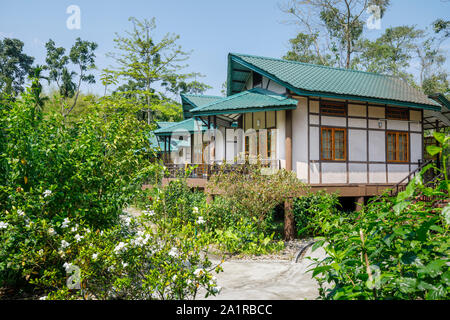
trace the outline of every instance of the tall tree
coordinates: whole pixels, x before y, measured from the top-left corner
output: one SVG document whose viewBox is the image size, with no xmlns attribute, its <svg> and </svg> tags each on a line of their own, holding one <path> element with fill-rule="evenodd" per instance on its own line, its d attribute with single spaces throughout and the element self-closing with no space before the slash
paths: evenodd
<svg viewBox="0 0 450 320">
<path fill-rule="evenodd" d="M 392 28 L 387 28 L 380 37 L 373 41 L 366 39 L 362 39 L 358 42 L 357 49 L 361 54 L 355 60 L 355 64 L 358 68 L 366 71 L 398 76 L 406 80 L 411 80 L 412 75 L 407 70 L 414 55 L 419 42 L 424 37 L 425 31 L 418 29 L 414 26 L 399 26 Z"/>
<path fill-rule="evenodd" d="M 389 4 L 390 0 L 289 0 L 288 2 L 280 5 L 280 9 L 287 14 L 294 18 L 293 22 L 300 26 L 302 35 L 300 45 L 305 45 L 304 50 L 309 51 L 313 50 L 321 64 L 327 65 L 331 62 L 336 65 L 341 67 L 352 68 L 352 56 L 355 52 L 355 45 L 357 41 L 363 33 L 365 25 L 371 14 L 368 10 L 372 6 L 378 7 L 379 18 L 381 18 Z M 327 56 L 333 57 L 330 62 Z"/>
<path fill-rule="evenodd" d="M 62 47 L 56 47 L 55 42 L 50 39 L 46 44 L 47 53 L 46 60 L 46 67 L 49 71 L 49 80 L 54 82 L 57 86 L 60 94 L 65 102 L 61 107 L 61 114 L 66 118 L 76 106 L 82 83 L 86 83 L 91 84 L 96 82 L 93 74 L 88 74 L 88 70 L 95 69 L 95 51 L 98 45 L 94 42 L 86 41 L 77 38 L 75 43 L 70 50 L 69 55 L 65 55 L 66 49 Z M 69 105 L 66 104 L 68 99 L 74 97 L 73 102 Z M 69 61 L 71 64 L 71 69 L 69 69 Z"/>
<path fill-rule="evenodd" d="M 174 94 L 182 92 L 192 92 L 201 93 L 210 87 L 195 80 L 190 83 L 189 79 L 201 76 L 197 73 L 180 73 L 187 65 L 180 64 L 189 59 L 190 53 L 182 50 L 181 46 L 176 43 L 180 36 L 168 33 L 159 40 L 156 39 L 155 32 L 156 27 L 155 18 L 149 20 L 145 19 L 141 21 L 133 17 L 128 19 L 134 27 L 123 36 L 117 34 L 114 40 L 116 52 L 108 54 L 117 62 L 117 67 L 107 71 L 114 74 L 125 83 L 116 90 L 134 97 L 142 103 L 142 107 L 146 110 L 149 125 L 154 118 L 154 114 L 164 112 L 164 108 L 160 108 L 166 99 L 163 89 L 167 92 Z"/>
<path fill-rule="evenodd" d="M 30 71 L 34 60 L 34 58 L 23 53 L 24 43 L 18 39 L 4 38 L 6 39 L 0 40 L 0 93 L 14 97 L 24 90 L 23 84 L 24 85 L 26 78 Z"/>
</svg>

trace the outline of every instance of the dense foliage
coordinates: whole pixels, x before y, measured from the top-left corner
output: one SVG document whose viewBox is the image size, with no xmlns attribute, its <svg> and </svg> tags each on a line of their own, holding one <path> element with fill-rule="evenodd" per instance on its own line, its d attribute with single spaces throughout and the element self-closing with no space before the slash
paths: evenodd
<svg viewBox="0 0 450 320">
<path fill-rule="evenodd" d="M 295 199 L 293 209 L 297 233 L 299 237 L 312 236 L 321 236 L 325 234 L 334 227 L 333 223 L 340 224 L 339 216 L 342 215 L 339 209 L 339 203 L 337 195 L 333 194 L 329 194 L 324 191 L 320 191 L 316 193 L 311 193 Z"/>
<path fill-rule="evenodd" d="M 369 203 L 356 218 L 351 216 L 334 227 L 315 246 L 324 248 L 328 256 L 322 260 L 316 259 L 312 272 L 321 285 L 320 297 L 326 299 L 448 299 L 450 294 L 450 275 L 448 254 L 450 242 L 449 234 L 450 214 L 450 205 L 445 203 L 448 199 L 448 180 L 445 172 L 429 183 L 423 181 L 423 177 L 427 170 L 441 171 L 437 168 L 427 166 L 410 182 L 406 188 L 395 197 L 384 196 Z M 443 146 L 432 148 L 444 151 L 449 142 L 450 138 L 438 133 L 434 135 Z"/>
</svg>

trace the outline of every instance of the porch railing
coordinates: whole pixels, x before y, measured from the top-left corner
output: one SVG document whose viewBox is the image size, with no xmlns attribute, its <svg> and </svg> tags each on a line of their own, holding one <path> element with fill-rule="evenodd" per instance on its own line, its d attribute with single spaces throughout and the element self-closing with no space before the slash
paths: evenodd
<svg viewBox="0 0 450 320">
<path fill-rule="evenodd" d="M 256 162 L 237 162 L 229 163 L 231 162 L 218 161 L 208 164 L 203 163 L 199 164 L 173 164 L 169 163 L 165 164 L 166 170 L 165 178 L 173 178 L 185 176 L 190 169 L 190 173 L 186 177 L 190 178 L 209 179 L 211 176 L 220 172 L 241 172 L 244 174 L 253 166 L 258 166 L 262 168 L 279 169 L 281 168 L 281 161 L 272 159 L 261 159 Z"/>
</svg>

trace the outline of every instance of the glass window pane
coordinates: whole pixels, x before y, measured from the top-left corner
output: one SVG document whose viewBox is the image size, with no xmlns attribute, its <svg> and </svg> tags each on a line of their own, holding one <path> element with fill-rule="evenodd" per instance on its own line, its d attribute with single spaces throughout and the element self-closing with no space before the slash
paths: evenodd
<svg viewBox="0 0 450 320">
<path fill-rule="evenodd" d="M 332 157 L 332 145 L 331 134 L 331 130 L 327 129 L 323 129 L 322 132 L 322 158 L 325 159 L 330 160 Z"/>
<path fill-rule="evenodd" d="M 405 134 L 399 134 L 399 160 L 402 161 L 406 161 L 407 159 L 407 138 Z"/>
<path fill-rule="evenodd" d="M 393 161 L 396 160 L 395 157 L 395 152 L 396 148 L 395 143 L 395 134 L 388 134 L 387 139 L 387 157 L 389 161 Z"/>
<path fill-rule="evenodd" d="M 335 159 L 338 160 L 343 160 L 344 158 L 344 131 L 338 130 L 336 131 L 335 132 Z"/>
</svg>

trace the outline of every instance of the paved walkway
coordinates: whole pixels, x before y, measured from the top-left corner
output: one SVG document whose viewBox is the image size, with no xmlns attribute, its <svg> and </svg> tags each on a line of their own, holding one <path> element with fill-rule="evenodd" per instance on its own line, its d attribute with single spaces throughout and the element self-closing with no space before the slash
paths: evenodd
<svg viewBox="0 0 450 320">
<path fill-rule="evenodd" d="M 216 275 L 218 281 L 218 285 L 222 287 L 221 293 L 214 297 L 208 297 L 207 300 L 241 300 L 245 299 L 254 300 L 301 300 L 305 299 L 312 300 L 317 298 L 318 294 L 318 286 L 316 281 L 311 278 L 311 273 L 304 272 L 309 269 L 311 261 L 304 258 L 298 263 L 280 260 L 276 261 L 270 260 L 230 260 L 223 263 L 223 272 Z M 305 256 L 319 257 L 323 257 L 324 253 L 320 248 L 311 254 L 310 249 Z M 202 297 L 205 295 L 199 294 L 198 297 Z"/>
</svg>

